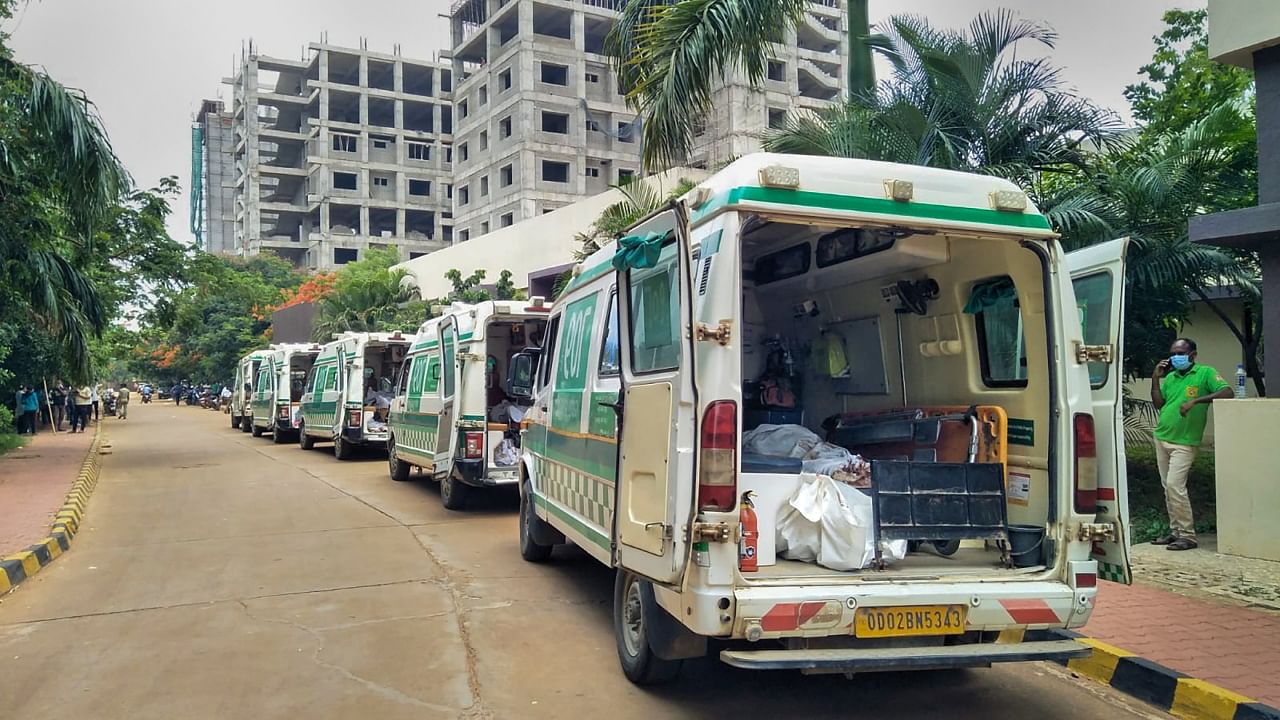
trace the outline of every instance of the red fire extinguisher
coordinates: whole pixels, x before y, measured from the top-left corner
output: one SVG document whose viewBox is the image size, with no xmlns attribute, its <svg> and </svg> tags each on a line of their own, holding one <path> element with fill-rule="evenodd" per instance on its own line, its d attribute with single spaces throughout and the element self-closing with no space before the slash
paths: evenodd
<svg viewBox="0 0 1280 720">
<path fill-rule="evenodd" d="M 751 491 L 747 491 L 742 494 L 740 509 L 741 533 L 739 567 L 741 572 L 756 572 L 758 568 L 758 558 L 757 554 L 758 542 L 758 521 L 751 498 L 755 493 Z"/>
</svg>

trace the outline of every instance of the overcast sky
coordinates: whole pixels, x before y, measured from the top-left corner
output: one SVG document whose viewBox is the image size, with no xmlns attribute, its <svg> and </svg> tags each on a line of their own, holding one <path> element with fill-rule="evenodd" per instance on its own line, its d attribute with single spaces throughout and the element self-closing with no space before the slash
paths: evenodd
<svg viewBox="0 0 1280 720">
<path fill-rule="evenodd" d="M 354 46 L 365 37 L 371 50 L 389 52 L 397 42 L 406 57 L 432 58 L 448 39 L 447 0 L 147 0 L 32 0 L 5 25 L 18 61 L 44 66 L 55 79 L 86 91 L 99 107 L 117 151 L 139 184 L 152 187 L 161 176 L 176 174 L 185 190 L 190 183 L 190 124 L 202 98 L 228 97 L 220 79 L 231 74 L 244 42 L 252 38 L 262 54 L 301 58 L 305 45 L 327 31 L 330 43 Z M 1138 67 L 1152 57 L 1152 36 L 1160 32 L 1162 11 L 1172 7 L 1203 7 L 1203 0 L 871 0 L 872 23 L 894 13 L 924 13 L 935 26 L 963 26 L 981 9 L 1007 7 L 1051 25 L 1061 36 L 1053 54 L 1068 82 L 1084 95 L 1129 117 L 1121 90 L 1135 80 Z M 170 228 L 175 239 L 190 243 L 186 194 L 175 204 Z"/>
</svg>

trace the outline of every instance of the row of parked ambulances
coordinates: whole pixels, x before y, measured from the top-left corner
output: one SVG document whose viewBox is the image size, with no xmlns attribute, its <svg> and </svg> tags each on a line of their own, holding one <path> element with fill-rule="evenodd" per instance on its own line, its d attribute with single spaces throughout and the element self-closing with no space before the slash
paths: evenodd
<svg viewBox="0 0 1280 720">
<path fill-rule="evenodd" d="M 1119 375 L 1125 240 L 1066 255 L 1045 219 L 1017 187 L 999 178 L 861 160 L 758 154 L 739 159 L 583 262 L 553 307 L 518 302 L 457 306 L 399 342 L 389 359 L 401 358 L 385 416 L 349 391 L 385 376 L 343 364 L 368 354 L 342 338 L 322 347 L 279 346 L 246 357 L 234 423 L 253 431 L 300 435 L 302 443 L 385 437 L 391 478 L 404 481 L 415 466 L 441 481 L 445 505 L 459 508 L 473 485 L 512 483 L 519 485 L 519 552 L 530 562 L 553 561 L 555 546 L 570 543 L 616 572 L 612 614 L 622 671 L 635 683 L 673 678 L 683 659 L 704 656 L 714 638 L 721 661 L 744 668 L 837 672 L 956 667 L 1083 656 L 1087 647 L 1035 631 L 1082 627 L 1094 608 L 1097 578 L 1130 581 Z M 383 416 L 386 435 L 365 434 Z"/>
<path fill-rule="evenodd" d="M 451 305 L 411 334 L 400 332 L 346 332 L 323 344 L 278 344 L 247 354 L 238 364 L 232 400 L 231 427 L 261 437 L 269 434 L 275 443 L 296 442 L 306 451 L 321 443 L 331 444 L 336 459 L 348 460 L 362 447 L 387 452 L 393 479 L 406 480 L 414 469 L 440 482 L 442 502 L 450 509 L 462 509 L 473 487 L 516 486 L 519 422 L 522 411 L 502 388 L 511 356 L 541 342 L 549 306 L 538 299 L 531 301 L 498 301 Z"/>
</svg>

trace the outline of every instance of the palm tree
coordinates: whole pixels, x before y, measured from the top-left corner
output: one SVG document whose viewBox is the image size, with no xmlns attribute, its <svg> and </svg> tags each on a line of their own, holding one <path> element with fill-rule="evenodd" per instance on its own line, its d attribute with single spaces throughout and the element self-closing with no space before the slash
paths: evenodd
<svg viewBox="0 0 1280 720">
<path fill-rule="evenodd" d="M 1253 205 L 1256 184 L 1248 139 L 1254 131 L 1252 113 L 1247 100 L 1224 102 L 1181 131 L 1158 135 L 1139 146 L 1099 159 L 1098 166 L 1073 187 L 1062 191 L 1057 198 L 1086 209 L 1099 223 L 1082 222 L 1076 227 L 1058 226 L 1069 249 L 1120 236 L 1132 238 L 1127 277 L 1131 287 L 1129 309 L 1136 336 L 1126 340 L 1129 367 L 1133 369 L 1167 346 L 1168 337 L 1155 342 L 1151 349 L 1132 342 L 1168 320 L 1176 320 L 1178 300 L 1195 296 L 1222 320 L 1241 343 L 1247 367 L 1260 395 L 1265 394 L 1258 363 L 1260 333 L 1246 333 L 1209 295 L 1205 288 L 1232 286 L 1249 302 L 1260 303 L 1259 273 L 1255 257 L 1189 241 L 1187 218 L 1194 215 Z M 1152 303 L 1151 298 L 1165 298 L 1164 303 Z"/>
<path fill-rule="evenodd" d="M 1019 19 L 1009 9 L 980 13 L 964 31 L 935 29 L 922 17 L 906 15 L 891 17 L 884 33 L 870 37 L 870 46 L 890 63 L 893 72 L 870 92 L 851 94 L 846 103 L 815 112 L 791 113 L 784 126 L 767 134 L 765 148 L 777 152 L 857 157 L 997 174 L 1027 185 L 1036 174 L 1085 165 L 1088 148 L 1108 142 L 1119 126 L 1116 116 L 1067 90 L 1056 67 L 1046 59 L 1018 58 L 1016 48 L 1026 41 L 1052 49 L 1056 36 L 1041 23 Z"/>
<path fill-rule="evenodd" d="M 575 260 L 582 261 L 618 237 L 638 221 L 658 210 L 671 199 L 681 196 L 693 188 L 697 184 L 685 178 L 681 178 L 670 192 L 663 194 L 659 188 L 640 180 L 636 180 L 613 187 L 622 193 L 623 199 L 605 208 L 587 232 L 577 234 L 576 238 L 581 244 L 581 248 L 575 252 Z"/>
<path fill-rule="evenodd" d="M 632 0 L 624 5 L 619 19 L 606 40 L 606 52 L 613 58 L 619 85 L 628 103 L 642 118 L 643 159 L 648 169 L 670 168 L 684 160 L 691 148 L 694 131 L 711 111 L 715 86 L 729 72 L 739 68 L 751 84 L 758 85 L 765 77 L 772 47 L 799 21 L 809 0 Z"/>
<path fill-rule="evenodd" d="M 89 338 L 102 332 L 109 319 L 92 280 L 71 260 L 73 247 L 88 247 L 96 225 L 130 187 L 130 178 L 114 153 L 93 104 L 81 93 L 64 87 L 40 71 L 17 62 L 0 51 L 0 267 L 4 268 L 2 280 L 11 293 L 0 300 L 6 315 L 23 306 L 64 342 L 72 372 L 86 378 L 90 371 Z"/>
</svg>

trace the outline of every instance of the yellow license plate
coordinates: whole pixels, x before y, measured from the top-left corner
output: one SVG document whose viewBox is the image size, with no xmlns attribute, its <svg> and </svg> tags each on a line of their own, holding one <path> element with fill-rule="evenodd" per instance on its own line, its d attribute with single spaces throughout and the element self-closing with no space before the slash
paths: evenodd
<svg viewBox="0 0 1280 720">
<path fill-rule="evenodd" d="M 857 609 L 855 617 L 855 637 L 864 638 L 960 634 L 964 632 L 967 607 L 963 605 L 924 605 L 900 607 L 867 607 Z"/>
</svg>

